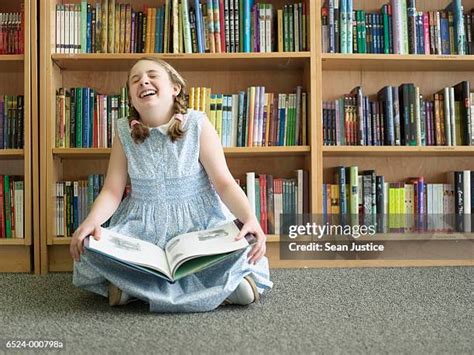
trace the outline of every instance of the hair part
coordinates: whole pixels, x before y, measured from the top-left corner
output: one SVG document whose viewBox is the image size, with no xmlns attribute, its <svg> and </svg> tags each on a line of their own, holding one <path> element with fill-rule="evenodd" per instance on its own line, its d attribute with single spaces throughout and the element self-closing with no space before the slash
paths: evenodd
<svg viewBox="0 0 474 355">
<path fill-rule="evenodd" d="M 186 97 L 186 83 L 182 76 L 168 63 L 163 60 L 153 57 L 142 57 L 134 64 L 145 60 L 154 62 L 161 66 L 167 73 L 172 84 L 175 85 L 179 85 L 181 89 L 178 95 L 174 97 L 173 110 L 174 114 L 187 114 L 188 104 Z M 129 82 L 131 72 L 131 68 L 128 75 L 126 84 L 127 88 L 129 103 L 129 113 L 128 122 L 131 129 L 131 136 L 134 142 L 137 144 L 143 143 L 150 135 L 150 128 L 142 121 L 138 112 L 133 106 L 131 100 Z M 178 139 L 182 138 L 185 132 L 182 126 L 182 122 L 175 119 L 168 129 L 167 135 L 169 136 L 172 142 L 174 142 Z M 131 123 L 133 120 L 137 120 L 140 124 L 135 124 L 132 128 Z"/>
</svg>

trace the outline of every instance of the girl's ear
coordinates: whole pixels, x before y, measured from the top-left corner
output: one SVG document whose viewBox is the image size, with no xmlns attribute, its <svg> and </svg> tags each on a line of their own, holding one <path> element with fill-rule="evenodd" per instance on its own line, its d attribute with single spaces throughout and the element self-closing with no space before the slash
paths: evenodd
<svg viewBox="0 0 474 355">
<path fill-rule="evenodd" d="M 173 92 L 175 97 L 179 95 L 181 91 L 182 88 L 180 84 L 174 84 L 173 87 Z"/>
</svg>

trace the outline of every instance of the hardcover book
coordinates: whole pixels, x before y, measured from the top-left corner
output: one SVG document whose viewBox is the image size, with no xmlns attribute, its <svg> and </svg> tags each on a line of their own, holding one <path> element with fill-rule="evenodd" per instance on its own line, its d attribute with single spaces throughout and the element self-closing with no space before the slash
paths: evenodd
<svg viewBox="0 0 474 355">
<path fill-rule="evenodd" d="M 164 249 L 150 242 L 126 236 L 102 227 L 101 237 L 99 241 L 92 238 L 86 239 L 85 246 L 89 251 L 100 254 L 133 269 L 157 276 L 172 282 L 194 273 L 215 265 L 257 241 L 251 233 L 239 240 L 235 240 L 242 226 L 241 221 L 235 220 L 221 226 L 206 230 L 192 232 L 176 236 L 167 242 Z"/>
</svg>

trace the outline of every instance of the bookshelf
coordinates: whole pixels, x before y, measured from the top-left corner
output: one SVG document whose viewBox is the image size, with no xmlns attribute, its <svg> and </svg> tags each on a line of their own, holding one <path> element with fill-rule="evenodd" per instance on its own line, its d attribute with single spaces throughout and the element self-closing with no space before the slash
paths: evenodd
<svg viewBox="0 0 474 355">
<path fill-rule="evenodd" d="M 54 139 L 55 96 L 58 87 L 92 87 L 102 94 L 117 94 L 126 81 L 127 72 L 138 59 L 149 54 L 135 53 L 91 53 L 71 54 L 55 53 L 55 13 L 56 1 L 49 0 L 40 3 L 41 9 L 42 59 L 41 82 L 45 85 L 39 100 L 45 103 L 41 112 L 40 129 L 44 138 L 41 142 L 41 168 L 45 178 L 41 182 L 41 272 L 72 270 L 72 261 L 69 254 L 70 237 L 56 237 L 54 233 L 54 185 L 58 181 L 79 179 L 93 173 L 105 174 L 111 148 L 55 148 Z M 263 85 L 271 92 L 294 92 L 296 86 L 301 84 L 308 95 L 308 117 L 313 116 L 317 109 L 315 73 L 316 68 L 315 53 L 315 3 L 308 1 L 308 43 L 311 50 L 302 52 L 236 53 L 152 54 L 169 62 L 184 76 L 189 87 L 198 86 L 211 87 L 213 92 L 234 93 L 254 85 Z M 311 172 L 316 157 L 314 149 L 316 142 L 311 120 L 309 127 L 308 145 L 302 146 L 277 147 L 225 148 L 225 154 L 229 167 L 235 178 L 245 181 L 245 172 L 252 171 L 283 177 L 292 177 L 295 169 L 305 169 Z M 135 0 L 122 2 L 132 4 L 133 10 L 142 9 L 144 5 L 161 6 L 165 1 L 155 2 Z M 268 236 L 269 245 L 278 250 L 278 236 Z M 289 3 L 300 1 L 269 1 L 278 9 Z M 318 185 L 317 175 L 311 175 L 311 190 Z M 67 3 L 81 3 L 73 0 Z"/>
<path fill-rule="evenodd" d="M 24 133 L 23 138 L 24 144 L 22 149 L 0 149 L 0 175 L 15 175 L 22 176 L 24 182 L 23 189 L 24 197 L 23 202 L 24 238 L 0 239 L 0 272 L 23 272 L 40 271 L 35 268 L 33 263 L 35 250 L 32 245 L 38 242 L 38 234 L 34 227 L 32 213 L 37 199 L 33 199 L 33 177 L 36 162 L 32 138 L 37 132 L 33 123 L 34 104 L 33 99 L 33 77 L 36 73 L 35 57 L 36 53 L 36 45 L 32 39 L 33 33 L 30 24 L 35 23 L 36 15 L 36 4 L 28 0 L 20 0 L 0 3 L 0 13 L 21 13 L 21 4 L 24 3 L 24 36 L 23 40 L 24 48 L 23 54 L 0 54 L 0 95 L 24 95 Z"/>
<path fill-rule="evenodd" d="M 263 85 L 275 92 L 290 92 L 298 84 L 308 91 L 309 145 L 300 147 L 226 148 L 225 153 L 230 170 L 236 178 L 243 180 L 247 171 L 289 177 L 295 169 L 307 169 L 310 174 L 310 204 L 312 213 L 322 213 L 322 199 L 321 187 L 324 182 L 332 182 L 334 167 L 342 165 L 358 165 L 360 170 L 374 169 L 389 181 L 402 181 L 408 177 L 423 175 L 428 182 L 446 182 L 446 173 L 453 170 L 474 169 L 474 147 L 390 147 L 322 146 L 322 101 L 335 99 L 359 85 L 363 86 L 366 93 L 372 95 L 385 85 L 398 85 L 405 82 L 416 82 L 424 95 L 430 95 L 444 87 L 466 79 L 474 82 L 474 56 L 457 55 L 329 54 L 321 51 L 321 8 L 324 0 L 306 1 L 308 8 L 308 34 L 309 52 L 255 53 L 153 54 L 168 61 L 180 71 L 191 86 L 208 86 L 217 92 L 232 93 L 252 85 Z M 105 173 L 110 149 L 54 148 L 55 91 L 60 87 L 89 86 L 102 93 L 116 93 L 125 82 L 127 70 L 143 54 L 54 54 L 54 14 L 56 1 L 48 0 L 41 3 L 42 55 L 41 76 L 44 87 L 39 98 L 43 103 L 40 122 L 41 142 L 41 170 L 44 177 L 41 181 L 41 272 L 72 270 L 68 248 L 71 238 L 59 238 L 54 236 L 54 185 L 56 181 L 83 178 L 90 173 Z M 320 260 L 279 260 L 279 236 L 272 235 L 268 237 L 267 255 L 272 267 L 350 267 L 472 265 L 471 260 L 458 260 L 455 254 L 439 260 L 397 260 L 371 259 L 346 260 L 339 258 Z M 354 8 L 375 11 L 388 1 L 374 0 L 354 0 Z M 436 0 L 417 4 L 420 11 L 444 8 L 450 1 Z M 134 8 L 142 8 L 148 1 L 129 1 Z M 277 8 L 294 1 L 269 1 Z M 466 9 L 474 8 L 474 0 L 462 1 Z M 381 240 L 388 243 L 392 241 L 390 236 L 380 236 Z M 415 240 L 406 240 L 405 248 L 409 248 Z M 466 242 L 465 237 L 459 237 L 460 244 Z"/>
<path fill-rule="evenodd" d="M 380 89 L 387 85 L 399 86 L 403 83 L 413 83 L 420 87 L 420 94 L 431 99 L 433 94 L 446 86 L 452 86 L 464 80 L 473 81 L 474 55 L 441 55 L 355 54 L 321 53 L 320 58 L 322 83 L 321 90 L 321 101 L 334 100 L 348 93 L 356 86 L 362 86 L 365 95 L 375 97 Z M 385 181 L 394 182 L 404 182 L 412 176 L 423 176 L 428 183 L 448 183 L 447 173 L 457 170 L 474 170 L 474 146 L 320 146 L 323 163 L 323 182 L 334 183 L 334 169 L 339 166 L 358 166 L 359 171 L 374 169 L 377 174 L 385 176 Z M 347 265 L 382 266 L 390 265 L 395 266 L 472 265 L 472 258 L 456 260 L 462 253 L 462 247 L 472 251 L 472 236 L 452 234 L 448 238 L 426 235 L 416 235 L 406 240 L 396 241 L 389 235 L 378 235 L 373 240 L 379 240 L 387 243 L 403 245 L 407 253 L 414 248 L 424 248 L 420 241 L 431 241 L 425 255 L 444 255 L 436 260 L 420 257 L 415 260 L 385 260 L 381 258 L 377 260 L 360 260 L 346 261 Z M 364 10 L 368 12 L 378 12 L 387 1 L 371 0 L 365 1 L 353 0 L 354 10 Z M 416 1 L 417 11 L 433 11 L 445 8 L 451 1 Z M 468 12 L 474 5 L 473 1 L 463 0 L 464 12 Z M 323 7 L 324 1 L 320 0 L 318 6 Z"/>
</svg>

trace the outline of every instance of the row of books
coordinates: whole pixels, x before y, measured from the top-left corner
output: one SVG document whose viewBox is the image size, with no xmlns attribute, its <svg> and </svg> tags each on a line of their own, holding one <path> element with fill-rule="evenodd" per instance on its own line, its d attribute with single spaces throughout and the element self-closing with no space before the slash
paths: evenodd
<svg viewBox="0 0 474 355">
<path fill-rule="evenodd" d="M 0 175 L 0 238 L 24 238 L 24 190 L 23 177 L 21 176 Z"/>
<path fill-rule="evenodd" d="M 120 117 L 127 117 L 129 108 L 128 103 L 128 96 L 126 88 L 122 88 L 120 95 L 103 95 L 90 88 L 61 88 L 57 90 L 56 99 L 56 119 L 55 146 L 58 148 L 106 148 L 112 146 L 113 137 L 115 136 L 115 128 L 114 121 Z"/>
<path fill-rule="evenodd" d="M 67 181 L 62 181 L 56 182 L 55 199 L 55 227 L 57 237 L 70 237 L 86 217 L 90 211 L 93 202 L 97 197 L 101 190 L 104 182 L 104 175 L 100 174 L 93 174 L 88 176 L 87 180 Z"/>
<path fill-rule="evenodd" d="M 329 53 L 346 53 L 421 54 L 473 54 L 473 39 L 472 13 L 464 14 L 461 0 L 453 0 L 444 10 L 420 12 L 416 7 L 416 0 L 392 0 L 387 4 L 382 5 L 380 12 L 369 12 L 353 9 L 353 0 L 327 0 L 322 10 L 322 51 Z"/>
<path fill-rule="evenodd" d="M 218 134 L 224 147 L 280 146 L 306 145 L 308 141 L 307 134 L 307 93 L 302 91 L 302 87 L 298 86 L 295 93 L 282 93 L 276 94 L 266 92 L 265 86 L 251 86 L 245 91 L 241 91 L 237 94 L 211 94 L 211 89 L 202 87 L 191 87 L 189 97 L 189 104 L 190 108 L 206 112 L 211 122 Z"/>
<path fill-rule="evenodd" d="M 24 4 L 22 3 L 20 12 L 0 12 L 0 54 L 24 54 Z"/>
<path fill-rule="evenodd" d="M 24 134 L 24 96 L 0 95 L 0 149 L 19 149 L 23 148 Z"/>
<path fill-rule="evenodd" d="M 308 172 L 299 168 L 294 173 L 294 178 L 279 178 L 266 174 L 257 174 L 254 172 L 246 172 L 246 182 L 237 181 L 242 187 L 246 193 L 251 207 L 257 218 L 260 222 L 261 227 L 266 234 L 273 234 L 280 233 L 281 221 L 280 214 L 293 215 L 305 213 L 309 213 L 309 185 Z"/>
<path fill-rule="evenodd" d="M 56 20 L 56 53 L 203 53 L 293 51 L 307 51 L 307 7 L 305 2 L 285 5 L 275 12 L 272 4 L 256 3 L 252 0 L 165 0 L 163 6 L 159 7 L 144 6 L 144 11 L 134 11 L 131 4 L 120 4 L 114 0 L 102 0 L 96 2 L 95 7 L 84 0 L 76 4 L 57 4 L 55 16 Z"/>
<path fill-rule="evenodd" d="M 375 215 L 380 214 L 389 215 L 393 214 L 402 215 L 444 215 L 459 215 L 470 214 L 474 209 L 474 171 L 466 170 L 447 173 L 448 184 L 436 183 L 430 184 L 426 183 L 424 177 L 414 177 L 405 182 L 388 183 L 383 176 L 378 176 L 374 170 L 359 171 L 357 166 L 340 166 L 335 169 L 334 176 L 335 184 L 323 184 L 323 214 Z"/>
<path fill-rule="evenodd" d="M 474 125 L 472 121 L 474 110 L 474 97 L 470 90 L 470 82 L 463 81 L 451 87 L 446 87 L 433 95 L 433 100 L 423 98 L 418 87 L 411 83 L 403 84 L 398 87 L 394 86 L 387 86 L 381 89 L 374 100 L 370 100 L 369 96 L 364 95 L 361 87 L 354 88 L 351 92 L 336 100 L 323 102 L 323 141 L 325 145 L 363 145 L 367 146 L 394 145 L 421 146 L 439 146 L 474 145 Z"/>
</svg>

